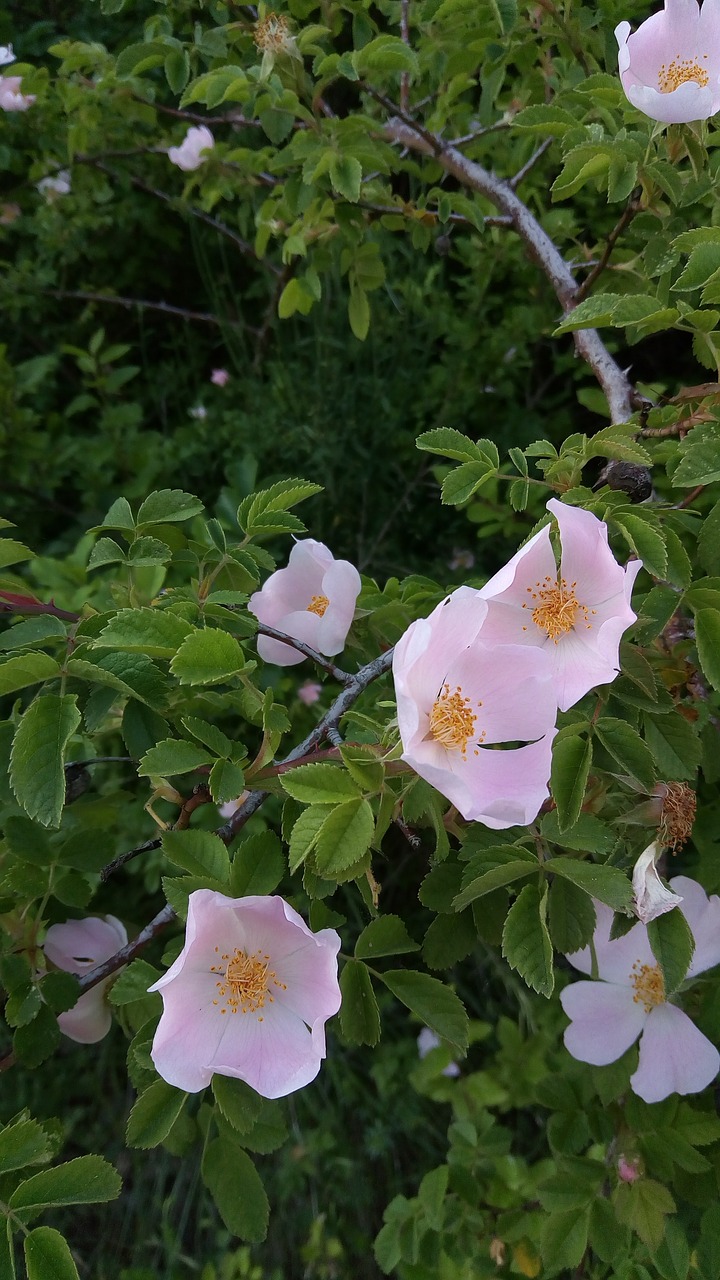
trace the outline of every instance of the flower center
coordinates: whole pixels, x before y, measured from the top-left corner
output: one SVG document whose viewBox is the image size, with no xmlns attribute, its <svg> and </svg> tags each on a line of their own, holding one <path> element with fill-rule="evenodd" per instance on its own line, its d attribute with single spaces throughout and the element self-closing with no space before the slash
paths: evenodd
<svg viewBox="0 0 720 1280">
<path fill-rule="evenodd" d="M 265 18 L 256 23 L 254 31 L 254 41 L 257 48 L 264 52 L 278 52 L 286 48 L 289 40 L 289 27 L 285 16 L 270 12 Z"/>
<path fill-rule="evenodd" d="M 662 64 L 658 73 L 658 85 L 661 93 L 668 93 L 674 91 L 682 84 L 693 80 L 703 87 L 709 83 L 709 74 L 701 65 L 698 58 L 681 60 L 676 58 L 669 64 Z M 704 53 L 703 60 L 707 59 L 708 55 Z"/>
<path fill-rule="evenodd" d="M 431 735 L 448 750 L 459 750 L 465 759 L 469 743 L 474 737 L 480 742 L 485 738 L 485 730 L 478 736 L 475 732 L 476 717 L 469 698 L 464 697 L 460 685 L 452 693 L 449 685 L 445 682 L 430 712 L 429 723 Z"/>
<path fill-rule="evenodd" d="M 307 606 L 306 611 L 313 613 L 320 617 L 323 617 L 328 607 L 330 602 L 328 597 L 324 595 L 313 595 L 309 605 Z"/>
<path fill-rule="evenodd" d="M 560 637 L 574 629 L 578 613 L 581 617 L 587 629 L 591 629 L 590 616 L 596 613 L 578 601 L 575 591 L 577 583 L 567 584 L 563 578 L 555 579 L 549 576 L 544 581 L 526 589 L 531 597 L 531 602 L 524 602 L 522 608 L 532 608 L 532 620 L 540 630 L 544 631 L 547 637 L 557 644 Z"/>
<path fill-rule="evenodd" d="M 274 971 L 269 969 L 270 956 L 256 952 L 250 955 L 238 948 L 231 954 L 223 953 L 220 957 L 219 948 L 214 948 L 222 963 L 211 965 L 211 972 L 222 975 L 216 983 L 219 998 L 213 1000 L 213 1005 L 218 1006 L 221 1014 L 254 1012 L 265 1007 L 266 1000 L 273 1004 L 274 996 L 269 993 L 270 984 L 286 990 L 286 984 L 279 981 Z M 264 1020 L 261 1015 L 257 1021 Z"/>
<path fill-rule="evenodd" d="M 654 1007 L 665 1003 L 665 989 L 663 976 L 659 965 L 641 965 L 639 961 L 635 961 L 631 976 L 631 982 L 635 989 L 634 1002 L 643 1004 L 648 1014 Z"/>
</svg>

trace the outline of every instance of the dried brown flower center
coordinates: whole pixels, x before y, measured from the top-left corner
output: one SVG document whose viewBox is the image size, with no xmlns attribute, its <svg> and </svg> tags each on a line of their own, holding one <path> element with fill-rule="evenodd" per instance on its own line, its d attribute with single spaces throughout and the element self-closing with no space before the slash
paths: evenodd
<svg viewBox="0 0 720 1280">
<path fill-rule="evenodd" d="M 699 58 L 682 60 L 676 58 L 669 64 L 662 64 L 658 73 L 658 84 L 661 93 L 668 93 L 677 89 L 682 84 L 693 80 L 703 88 L 709 83 L 709 75 L 707 71 L 701 64 Z M 707 59 L 708 55 L 704 53 L 703 60 Z"/>
<path fill-rule="evenodd" d="M 286 48 L 290 37 L 289 26 L 287 20 L 284 16 L 270 12 L 265 18 L 256 23 L 254 31 L 254 40 L 257 48 L 264 52 L 279 52 Z"/>
<path fill-rule="evenodd" d="M 548 575 L 544 581 L 526 589 L 532 601 L 523 603 L 523 609 L 530 608 L 532 620 L 539 629 L 545 632 L 546 636 L 557 644 L 559 638 L 575 628 L 578 617 L 587 629 L 591 629 L 592 624 L 589 620 L 596 611 L 590 610 L 576 598 L 576 582 L 568 585 L 563 578 L 555 579 Z"/>
<path fill-rule="evenodd" d="M 470 699 L 464 696 L 460 685 L 451 691 L 450 686 L 445 682 L 431 709 L 429 719 L 430 732 L 437 741 L 448 750 L 460 750 L 462 756 L 466 757 L 468 744 L 473 740 L 482 741 L 485 736 L 484 730 L 479 736 L 475 731 L 477 716 L 473 710 Z"/>
<path fill-rule="evenodd" d="M 643 1004 L 647 1013 L 655 1007 L 664 1003 L 666 998 L 665 991 L 664 979 L 659 965 L 641 965 L 639 961 L 633 965 L 631 980 L 635 989 L 634 1002 Z"/>
<path fill-rule="evenodd" d="M 328 607 L 330 602 L 328 597 L 324 595 L 313 595 L 306 611 L 313 613 L 320 617 L 323 617 Z"/>
<path fill-rule="evenodd" d="M 664 793 L 659 830 L 659 837 L 662 843 L 670 848 L 673 854 L 684 845 L 691 835 L 696 813 L 696 794 L 686 783 L 670 782 L 663 785 Z"/>
<path fill-rule="evenodd" d="M 274 996 L 269 993 L 271 984 L 285 990 L 287 985 L 278 980 L 275 972 L 269 969 L 270 956 L 256 952 L 250 955 L 237 947 L 233 953 L 221 953 L 215 947 L 220 963 L 211 966 L 211 972 L 221 975 L 216 983 L 219 998 L 213 1000 L 213 1005 L 218 1006 L 221 1013 L 249 1013 L 264 1008 L 266 1001 L 273 1004 Z"/>
</svg>

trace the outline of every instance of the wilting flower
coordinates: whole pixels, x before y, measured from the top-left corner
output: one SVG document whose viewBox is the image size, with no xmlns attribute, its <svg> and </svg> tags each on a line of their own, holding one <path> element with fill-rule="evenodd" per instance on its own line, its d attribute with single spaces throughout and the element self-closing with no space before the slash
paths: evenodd
<svg viewBox="0 0 720 1280">
<path fill-rule="evenodd" d="M 5 46 L 0 46 L 0 66 L 8 65 L 16 60 L 16 55 L 14 54 L 12 44 Z"/>
<path fill-rule="evenodd" d="M 558 522 L 562 545 L 560 568 L 558 572 L 547 526 L 538 531 L 480 591 L 481 596 L 490 602 L 491 608 L 482 633 L 487 644 L 522 644 L 542 647 L 551 659 L 559 709 L 565 711 L 596 685 L 613 681 L 618 673 L 619 639 L 636 618 L 629 602 L 634 581 L 642 565 L 640 560 L 631 561 L 625 569 L 618 564 L 608 545 L 607 525 L 591 513 L 552 499 L 546 505 Z"/>
<path fill-rule="evenodd" d="M 617 1163 L 617 1169 L 618 1175 L 621 1181 L 631 1184 L 638 1180 L 641 1176 L 640 1162 L 636 1157 L 631 1159 L 621 1154 Z"/>
<path fill-rule="evenodd" d="M 633 912 L 644 925 L 681 904 L 682 898 L 665 887 L 657 871 L 656 860 L 662 852 L 662 847 L 655 841 L 647 847 L 637 860 L 632 874 L 633 896 Z"/>
<path fill-rule="evenodd" d="M 259 621 L 305 643 L 326 656 L 333 656 L 342 651 L 354 614 L 356 600 L 361 588 L 361 580 L 357 570 L 350 562 L 336 559 L 325 545 L 311 538 L 294 543 L 286 567 L 275 572 L 269 577 L 260 591 L 254 593 L 249 600 L 248 609 Z M 258 653 L 265 661 L 282 666 L 294 665 L 305 660 L 303 654 L 287 645 L 260 634 L 257 640 Z"/>
<path fill-rule="evenodd" d="M 660 1102 L 674 1092 L 687 1095 L 702 1090 L 712 1081 L 720 1067 L 720 1054 L 683 1011 L 667 999 L 662 972 L 650 948 L 646 926 L 639 922 L 624 936 L 610 941 L 613 911 L 596 902 L 597 923 L 593 941 L 600 981 L 579 981 L 565 988 L 561 994 L 562 1007 L 572 1022 L 563 1035 L 566 1047 L 574 1059 L 602 1066 L 618 1060 L 640 1036 L 638 1068 L 629 1081 L 634 1092 L 648 1103 Z M 709 898 L 698 883 L 682 875 L 670 881 L 671 889 L 682 897 L 681 910 L 695 938 L 695 950 L 685 978 L 691 978 L 720 963 L 720 898 L 715 894 Z M 567 957 L 575 967 L 588 975 L 592 970 L 592 952 L 589 946 Z"/>
<path fill-rule="evenodd" d="M 650 17 L 632 35 L 629 22 L 623 20 L 614 31 L 619 47 L 618 62 L 623 89 L 630 102 L 650 118 L 665 123 L 682 123 L 710 118 L 720 109 L 720 14 L 716 0 L 705 0 L 701 10 L 695 0 L 665 0 L 664 9 Z"/>
<path fill-rule="evenodd" d="M 399 730 L 403 746 L 402 759 L 457 807 L 463 817 L 495 828 L 531 823 L 547 796 L 557 707 L 550 660 L 542 650 L 514 644 L 487 643 L 484 635 L 489 606 L 476 590 L 461 586 L 426 618 L 413 622 L 395 647 L 393 665 Z M 493 750 L 492 745 L 519 741 L 529 745 Z"/>
<path fill-rule="evenodd" d="M 212 384 L 222 388 L 226 386 L 230 379 L 229 371 L 223 368 L 220 368 L 212 370 L 210 380 Z"/>
<path fill-rule="evenodd" d="M 58 196 L 63 196 L 71 193 L 71 176 L 69 170 L 60 170 L 54 176 L 50 175 L 43 178 L 36 184 L 36 189 L 47 198 L 52 199 Z"/>
<path fill-rule="evenodd" d="M 295 36 L 291 34 L 287 18 L 283 15 L 270 12 L 254 26 L 254 40 L 257 48 L 266 55 L 286 54 L 301 61 L 301 56 L 297 48 Z"/>
<path fill-rule="evenodd" d="M 422 1060 L 434 1049 L 440 1047 L 442 1042 L 436 1033 L 430 1028 L 426 1026 L 421 1029 L 417 1037 L 418 1056 Z M 452 1061 L 442 1069 L 442 1075 L 452 1078 L 460 1076 L 460 1068 L 456 1062 Z"/>
<path fill-rule="evenodd" d="M 76 975 L 83 975 L 118 952 L 128 941 L 126 930 L 116 917 L 110 915 L 103 917 L 89 917 L 50 926 L 43 947 L 45 955 L 57 968 Z M 73 1008 L 58 1015 L 57 1020 L 61 1031 L 72 1040 L 86 1044 L 96 1043 L 109 1032 L 112 1020 L 105 996 L 106 991 L 113 979 L 109 977 L 81 995 Z"/>
<path fill-rule="evenodd" d="M 21 92 L 22 77 L 16 76 L 6 76 L 0 78 L 0 110 L 8 112 L 19 112 L 26 111 L 36 100 L 35 95 L 26 95 Z"/>
<path fill-rule="evenodd" d="M 322 693 L 322 686 L 319 682 L 307 681 L 298 688 L 297 693 L 298 697 L 303 704 L 307 706 L 315 704 L 319 699 Z"/>
<path fill-rule="evenodd" d="M 278 896 L 232 899 L 212 890 L 200 889 L 190 894 L 185 946 L 171 968 L 149 989 L 161 991 L 164 1007 L 150 1053 L 158 1073 L 169 1083 L 188 1092 L 198 1092 L 209 1084 L 214 1073 L 242 1079 L 265 1098 L 282 1097 L 308 1084 L 317 1074 L 326 1051 L 324 1023 L 339 1010 L 341 1000 L 337 973 L 338 933 L 331 928 L 312 933 L 291 906 Z"/>
<path fill-rule="evenodd" d="M 213 135 L 207 126 L 202 125 L 190 127 L 180 147 L 169 147 L 168 152 L 168 159 L 183 171 L 194 171 L 202 165 L 215 145 Z"/>
</svg>

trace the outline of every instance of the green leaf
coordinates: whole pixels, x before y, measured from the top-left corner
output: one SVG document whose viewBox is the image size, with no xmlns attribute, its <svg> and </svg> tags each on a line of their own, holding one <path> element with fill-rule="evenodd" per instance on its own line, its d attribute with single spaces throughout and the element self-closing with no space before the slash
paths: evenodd
<svg viewBox="0 0 720 1280">
<path fill-rule="evenodd" d="M 192 875 L 201 877 L 206 875 L 215 880 L 228 881 L 230 874 L 230 861 L 226 846 L 218 836 L 206 831 L 194 830 L 166 831 L 162 837 L 163 852 L 172 863 Z"/>
<path fill-rule="evenodd" d="M 581 813 L 576 823 L 565 831 L 560 833 L 556 809 L 543 816 L 541 823 L 541 831 L 544 839 L 551 843 L 559 844 L 564 848 L 577 850 L 586 853 L 608 854 L 616 842 L 616 835 L 611 828 L 594 815 Z"/>
<path fill-rule="evenodd" d="M 138 776 L 155 777 L 170 777 L 190 772 L 202 766 L 214 763 L 213 758 L 207 751 L 185 740 L 165 739 L 147 751 L 140 761 L 138 768 Z"/>
<path fill-rule="evenodd" d="M 24 714 L 16 731 L 11 752 L 10 781 L 18 801 L 28 815 L 48 827 L 59 827 L 65 800 L 65 781 L 64 764 L 69 741 L 81 722 L 75 695 L 47 695 L 36 698 Z"/>
<path fill-rule="evenodd" d="M 349 744 L 341 747 L 341 755 L 348 772 L 355 782 L 363 791 L 378 792 L 382 787 L 384 779 L 384 768 L 375 751 L 369 746 L 364 746 L 360 744 Z"/>
<path fill-rule="evenodd" d="M 181 684 L 202 685 L 224 682 L 243 671 L 247 665 L 244 653 L 236 638 L 223 630 L 206 628 L 189 634 L 177 651 L 170 665 L 170 670 Z"/>
<path fill-rule="evenodd" d="M 697 551 L 699 562 L 710 575 L 720 572 L 720 502 L 718 500 L 704 520 L 698 538 Z"/>
<path fill-rule="evenodd" d="M 43 1209 L 50 1206 L 104 1202 L 117 1198 L 121 1189 L 121 1179 L 112 1165 L 98 1155 L 85 1155 L 36 1174 L 17 1187 L 10 1198 L 10 1207 L 16 1211 L 21 1211 L 26 1222 Z"/>
<path fill-rule="evenodd" d="M 187 715 L 181 718 L 182 725 L 190 734 L 220 757 L 226 759 L 234 754 L 235 744 L 216 726 L 196 717 Z"/>
<path fill-rule="evenodd" d="M 320 763 L 294 767 L 281 774 L 280 780 L 284 789 L 293 799 L 306 804 L 336 804 L 350 798 L 355 799 L 359 797 L 358 788 L 348 772 L 336 765 Z"/>
<path fill-rule="evenodd" d="M 580 1265 L 587 1247 L 590 1208 L 588 1207 L 579 1213 L 576 1209 L 548 1215 L 544 1221 L 540 1246 L 543 1260 L 545 1266 L 543 1274 L 548 1276 L 563 1272 L 567 1275 Z"/>
<path fill-rule="evenodd" d="M 571 882 L 586 893 L 618 911 L 629 910 L 632 898 L 632 886 L 626 874 L 616 867 L 565 858 L 554 858 L 546 861 L 543 865 L 543 869 Z"/>
<path fill-rule="evenodd" d="M 0 695 L 5 695 L 25 687 L 51 679 L 59 674 L 60 666 L 56 660 L 44 652 L 18 654 L 0 663 Z"/>
<path fill-rule="evenodd" d="M 472 910 L 468 909 L 458 914 L 450 915 L 440 915 L 433 920 L 426 932 L 422 947 L 422 958 L 427 967 L 434 970 L 441 970 L 450 968 L 470 954 L 477 946 L 478 934 Z"/>
<path fill-rule="evenodd" d="M 114 501 L 103 520 L 101 525 L 95 528 L 100 529 L 110 528 L 125 531 L 133 531 L 135 526 L 131 508 L 128 502 L 123 496 Z"/>
<path fill-rule="evenodd" d="M 250 536 L 262 518 L 271 513 L 281 513 L 322 491 L 322 486 L 297 478 L 290 478 L 276 483 L 269 488 L 249 496 L 239 505 L 237 519 L 241 529 Z M 269 527 L 265 524 L 260 527 L 262 532 L 266 532 Z"/>
<path fill-rule="evenodd" d="M 109 1002 L 115 1007 L 119 1007 L 145 999 L 148 995 L 148 988 L 154 984 L 161 976 L 160 972 L 152 965 L 140 958 L 136 958 L 128 967 L 122 970 L 112 985 L 108 994 Z M 159 993 L 154 993 L 156 999 L 160 1000 Z"/>
<path fill-rule="evenodd" d="M 379 1012 L 370 976 L 366 965 L 357 960 L 348 960 L 343 967 L 340 979 L 340 986 L 342 1001 L 340 1012 L 340 1025 L 343 1036 L 350 1044 L 367 1044 L 373 1046 L 378 1043 L 381 1034 Z"/>
<path fill-rule="evenodd" d="M 685 978 L 695 950 L 695 942 L 689 924 L 680 909 L 676 908 L 651 921 L 647 926 L 648 938 L 653 955 L 662 969 L 666 995 L 671 996 L 678 988 Z"/>
<path fill-rule="evenodd" d="M 548 924 L 552 943 L 558 952 L 568 955 L 584 948 L 592 938 L 596 922 L 596 913 L 592 902 L 587 893 L 568 880 L 557 876 L 553 881 L 549 894 Z"/>
<path fill-rule="evenodd" d="M 569 130 L 577 127 L 577 120 L 571 112 L 553 104 L 543 104 L 526 107 L 515 116 L 512 123 L 513 129 L 517 129 L 529 131 L 540 137 L 544 136 L 561 137 Z"/>
<path fill-rule="evenodd" d="M 64 1237 L 56 1229 L 46 1226 L 40 1226 L 27 1234 L 24 1239 L 24 1251 L 27 1274 L 27 1280 L 79 1280 L 78 1272 L 69 1247 Z"/>
<path fill-rule="evenodd" d="M 143 608 L 121 610 L 104 628 L 94 643 L 95 648 L 109 648 L 131 652 L 141 652 L 151 657 L 172 658 L 193 629 L 190 623 L 175 614 L 157 609 Z"/>
<path fill-rule="evenodd" d="M 281 843 L 274 833 L 267 831 L 257 833 L 244 840 L 236 850 L 232 863 L 230 877 L 230 896 L 237 897 L 256 895 L 260 896 L 272 893 L 281 881 L 285 871 L 285 860 Z"/>
<path fill-rule="evenodd" d="M 115 540 L 109 537 L 101 537 L 96 542 L 90 555 L 87 566 L 88 570 L 105 566 L 109 564 L 117 563 L 124 564 L 126 560 L 126 553 Z"/>
<path fill-rule="evenodd" d="M 65 639 L 67 635 L 67 624 L 50 615 L 35 616 L 14 624 L 0 636 L 0 652 L 24 647 L 42 643 L 49 639 L 61 638 Z"/>
<path fill-rule="evenodd" d="M 462 890 L 455 898 L 452 904 L 453 910 L 459 911 L 477 899 L 499 888 L 538 871 L 538 860 L 533 854 L 519 846 L 499 846 L 487 849 L 472 857 L 463 875 Z"/>
<path fill-rule="evenodd" d="M 113 689 L 127 697 L 136 698 L 147 706 L 157 709 L 165 705 L 168 687 L 167 677 L 153 661 L 143 653 L 109 652 L 92 661 L 75 657 L 68 659 L 65 666 L 68 676 Z"/>
<path fill-rule="evenodd" d="M 472 440 L 455 429 L 444 427 L 439 427 L 423 433 L 416 439 L 416 445 L 418 449 L 441 455 L 460 462 L 490 461 Z"/>
<path fill-rule="evenodd" d="M 349 202 L 355 203 L 359 200 L 362 180 L 362 165 L 356 158 L 342 153 L 333 154 L 329 168 L 329 176 L 334 189 Z"/>
<path fill-rule="evenodd" d="M 502 953 L 512 968 L 516 970 L 530 987 L 539 993 L 548 997 L 552 994 L 554 987 L 553 956 L 550 937 L 546 921 L 547 911 L 547 885 L 541 894 L 536 885 L 525 885 L 509 912 L 504 925 L 502 941 Z"/>
<path fill-rule="evenodd" d="M 138 1097 L 130 1112 L 126 1129 L 126 1141 L 130 1147 L 149 1149 L 158 1146 L 167 1136 L 181 1113 L 188 1095 L 184 1092 L 158 1079 Z"/>
<path fill-rule="evenodd" d="M 469 1027 L 467 1014 L 463 1005 L 453 990 L 438 980 L 420 972 L 407 970 L 395 970 L 378 975 L 390 991 L 426 1025 L 460 1051 L 465 1052 L 468 1046 Z"/>
<path fill-rule="evenodd" d="M 324 805 L 312 805 L 303 811 L 295 822 L 292 829 L 289 842 L 289 864 L 291 872 L 296 871 L 315 846 L 320 831 L 329 813 Z"/>
<path fill-rule="evenodd" d="M 383 915 L 372 921 L 363 929 L 356 942 L 354 953 L 356 958 L 370 960 L 377 957 L 409 953 L 420 949 L 419 945 L 410 937 L 402 920 L 397 915 Z"/>
<path fill-rule="evenodd" d="M 632 1184 L 620 1183 L 612 1197 L 618 1220 L 635 1231 L 646 1246 L 651 1250 L 658 1248 L 662 1240 L 664 1233 L 666 1215 L 674 1213 L 677 1209 L 669 1189 L 652 1179 L 642 1178 Z"/>
<path fill-rule="evenodd" d="M 139 538 L 133 542 L 129 550 L 127 561 L 128 565 L 134 568 L 159 566 L 167 564 L 172 558 L 172 551 L 166 543 L 156 538 L 147 536 Z"/>
<path fill-rule="evenodd" d="M 362 288 L 355 286 L 350 289 L 348 304 L 348 318 L 352 332 L 359 341 L 364 341 L 369 331 L 371 315 L 367 294 Z"/>
<path fill-rule="evenodd" d="M 266 1238 L 269 1218 L 269 1205 L 262 1182 L 252 1161 L 245 1151 L 235 1144 L 217 1138 L 208 1145 L 202 1163 L 203 1180 L 208 1188 L 224 1224 L 233 1235 L 252 1243 L 260 1242 Z"/>
<path fill-rule="evenodd" d="M 178 489 L 164 489 L 150 494 L 141 505 L 137 518 L 137 526 L 169 522 L 183 521 L 201 513 L 204 508 L 203 503 L 195 496 Z"/>
<path fill-rule="evenodd" d="M 622 513 L 614 513 L 613 520 L 624 536 L 629 545 L 642 560 L 649 572 L 660 578 L 667 578 L 668 559 L 666 545 L 662 532 L 643 517 Z"/>
<path fill-rule="evenodd" d="M 316 844 L 315 857 L 318 874 L 328 880 L 353 866 L 365 855 L 372 841 L 374 829 L 373 813 L 368 801 L 362 798 L 353 798 L 332 809 L 319 831 Z"/>
<path fill-rule="evenodd" d="M 595 726 L 595 733 L 606 750 L 618 761 L 624 772 L 636 778 L 647 792 L 651 792 L 655 783 L 656 771 L 652 754 L 637 732 L 624 721 L 609 717 L 601 717 Z"/>
<path fill-rule="evenodd" d="M 13 539 L 0 539 L 0 568 L 4 568 L 13 564 L 33 558 L 35 553 L 28 548 L 23 544 Z"/>
<path fill-rule="evenodd" d="M 371 40 L 354 54 L 354 61 L 360 75 L 377 72 L 402 72 L 415 73 L 418 69 L 418 57 L 411 47 L 398 37 L 390 35 L 381 35 Z"/>
<path fill-rule="evenodd" d="M 695 630 L 698 655 L 702 669 L 707 679 L 714 689 L 720 689 L 720 610 L 703 608 L 698 610 L 695 614 Z M 0 669 L 0 681 L 2 677 L 2 669 Z"/>
<path fill-rule="evenodd" d="M 47 1133 L 38 1122 L 31 1118 L 24 1110 L 0 1131 L 0 1173 L 5 1173 L 31 1165 L 46 1163 L 51 1153 L 50 1141 Z"/>
<path fill-rule="evenodd" d="M 660 717 L 644 715 L 644 727 L 645 739 L 657 763 L 660 775 L 667 780 L 693 780 L 701 761 L 702 748 L 698 735 L 691 726 L 678 712 Z"/>
<path fill-rule="evenodd" d="M 232 761 L 222 759 L 216 761 L 210 772 L 209 779 L 210 792 L 215 803 L 220 804 L 235 800 L 241 795 L 244 789 L 244 772 L 241 767 Z"/>
<path fill-rule="evenodd" d="M 264 1100 L 245 1082 L 231 1077 L 215 1074 L 212 1078 L 212 1091 L 221 1113 L 238 1133 L 245 1134 L 251 1131 L 261 1113 Z"/>
<path fill-rule="evenodd" d="M 443 505 L 461 505 L 467 501 L 488 481 L 495 475 L 496 469 L 483 460 L 463 463 L 451 471 L 445 478 L 442 485 L 441 494 Z"/>
<path fill-rule="evenodd" d="M 551 790 L 557 806 L 559 832 L 573 826 L 578 820 L 584 799 L 586 786 L 592 760 L 592 741 L 576 734 L 557 739 L 553 747 L 551 777 Z"/>
</svg>

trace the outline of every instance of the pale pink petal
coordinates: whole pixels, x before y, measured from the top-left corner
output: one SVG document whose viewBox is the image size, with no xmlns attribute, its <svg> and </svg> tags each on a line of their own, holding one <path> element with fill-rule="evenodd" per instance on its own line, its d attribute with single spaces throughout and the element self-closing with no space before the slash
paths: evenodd
<svg viewBox="0 0 720 1280">
<path fill-rule="evenodd" d="M 361 580 L 357 569 L 350 562 L 341 560 L 334 562 L 324 575 L 321 592 L 328 600 L 329 604 L 323 617 L 319 618 L 318 643 L 317 647 L 325 655 L 332 656 L 341 652 L 354 617 L 356 601 L 361 589 Z"/>
<path fill-rule="evenodd" d="M 557 568 L 550 539 L 550 527 L 546 525 L 530 538 L 525 544 L 480 590 L 480 595 L 487 600 L 496 599 L 521 609 L 527 602 L 529 597 L 528 588 L 548 577 L 557 577 Z"/>
<path fill-rule="evenodd" d="M 670 1003 L 654 1007 L 648 1016 L 640 1045 L 639 1065 L 630 1082 L 634 1092 L 646 1102 L 652 1103 L 661 1101 L 673 1093 L 688 1094 L 699 1092 L 711 1083 L 720 1068 L 720 1054 L 707 1038 L 699 1031 L 683 1011 Z"/>
<path fill-rule="evenodd" d="M 294 544 L 286 567 L 273 573 L 260 591 L 253 593 L 248 604 L 248 610 L 262 622 L 303 641 L 327 656 L 332 656 L 342 651 L 354 614 L 355 604 L 361 585 L 358 571 L 347 561 L 336 561 L 326 546 L 312 539 L 306 539 Z M 282 666 L 296 665 L 305 658 L 289 646 L 260 635 L 257 644 L 259 654 L 267 661 Z M 312 606 L 324 598 L 325 602 L 324 614 L 317 613 Z"/>
<path fill-rule="evenodd" d="M 57 1015 L 58 1027 L 67 1037 L 78 1043 L 90 1044 L 99 1042 L 110 1030 L 112 1023 L 111 1013 L 105 998 L 107 987 L 111 984 L 107 981 L 82 994 L 73 1008 Z"/>
<path fill-rule="evenodd" d="M 611 983 L 579 981 L 565 988 L 560 995 L 561 1005 L 572 1023 L 564 1032 L 564 1043 L 571 1055 L 578 1060 L 595 1065 L 606 1065 L 620 1058 L 639 1036 L 648 1017 L 643 1005 L 635 1002 L 630 988 Z"/>
<path fill-rule="evenodd" d="M 485 734 L 483 742 L 490 743 L 533 740 L 546 734 L 556 719 L 556 704 L 550 661 L 544 650 L 507 645 L 495 647 L 484 643 L 484 628 L 472 648 L 464 649 L 448 668 L 446 680 L 451 690 L 461 687 L 463 696 L 469 698 L 477 718 L 476 730 Z"/>
<path fill-rule="evenodd" d="M 212 150 L 215 144 L 212 133 L 205 125 L 190 127 L 187 132 L 185 138 L 179 147 L 172 147 L 168 149 L 168 159 L 183 171 L 193 171 L 202 165 L 207 158 L 207 153 Z"/>
<path fill-rule="evenodd" d="M 682 897 L 666 888 L 660 878 L 656 865 L 656 859 L 663 852 L 657 841 L 653 841 L 643 852 L 638 859 L 633 870 L 632 880 L 633 890 L 633 911 L 641 922 L 646 925 L 660 916 L 680 905 L 683 901 Z"/>
<path fill-rule="evenodd" d="M 480 821 L 492 829 L 501 829 L 516 825 L 525 826 L 534 821 L 543 803 L 548 798 L 552 748 L 556 729 L 552 728 L 547 734 L 536 742 L 516 749 L 496 750 L 481 748 L 477 757 L 468 755 L 466 783 L 470 798 L 467 812 L 462 814 L 468 821 Z"/>
<path fill-rule="evenodd" d="M 126 930 L 120 921 L 114 916 L 104 918 L 90 917 L 54 925 L 48 929 L 43 947 L 46 956 L 59 968 L 74 974 L 83 974 L 111 957 L 128 941 Z"/>
<path fill-rule="evenodd" d="M 610 931 L 614 916 L 613 911 L 604 904 L 594 901 L 596 913 L 596 927 L 593 938 L 593 944 L 597 961 L 598 976 L 608 982 L 631 986 L 634 966 L 654 966 L 656 962 L 648 942 L 647 929 L 638 923 L 620 938 L 610 941 Z M 573 966 L 583 973 L 592 974 L 592 956 L 590 946 L 567 956 Z"/>
<path fill-rule="evenodd" d="M 715 894 L 708 896 L 703 888 L 696 881 L 684 876 L 673 877 L 670 883 L 671 889 L 682 897 L 681 911 L 688 923 L 695 939 L 695 950 L 686 977 L 692 977 L 709 969 L 720 963 L 720 897 Z"/>
<path fill-rule="evenodd" d="M 151 1057 L 159 1075 L 169 1083 L 188 1092 L 198 1092 L 210 1083 L 214 1069 L 209 1064 L 216 1054 L 229 1018 L 236 1021 L 243 1015 L 220 1014 L 220 1006 L 212 1003 L 218 996 L 216 976 L 206 969 L 201 972 L 184 971 L 181 976 L 169 981 L 171 970 L 149 990 L 162 990 L 164 1007 L 153 1041 Z"/>
<path fill-rule="evenodd" d="M 701 13 L 695 0 L 666 0 L 664 9 L 648 18 L 633 35 L 627 22 L 620 23 L 615 32 L 619 47 L 619 68 L 624 91 L 632 103 L 651 118 L 664 123 L 684 123 L 708 118 L 720 110 L 720 38 L 716 0 L 705 0 Z M 678 83 L 682 74 L 691 75 L 696 67 L 698 75 Z"/>
<path fill-rule="evenodd" d="M 283 1006 L 277 1004 L 265 1012 L 262 1023 L 253 1014 L 235 1016 L 227 1020 L 224 1036 L 212 1055 L 209 1065 L 213 1072 L 242 1079 L 264 1097 L 273 1099 L 285 1096 L 311 1082 L 318 1074 L 325 1051 L 324 1035 L 321 1027 L 315 1035 L 304 1022 Z"/>
</svg>

